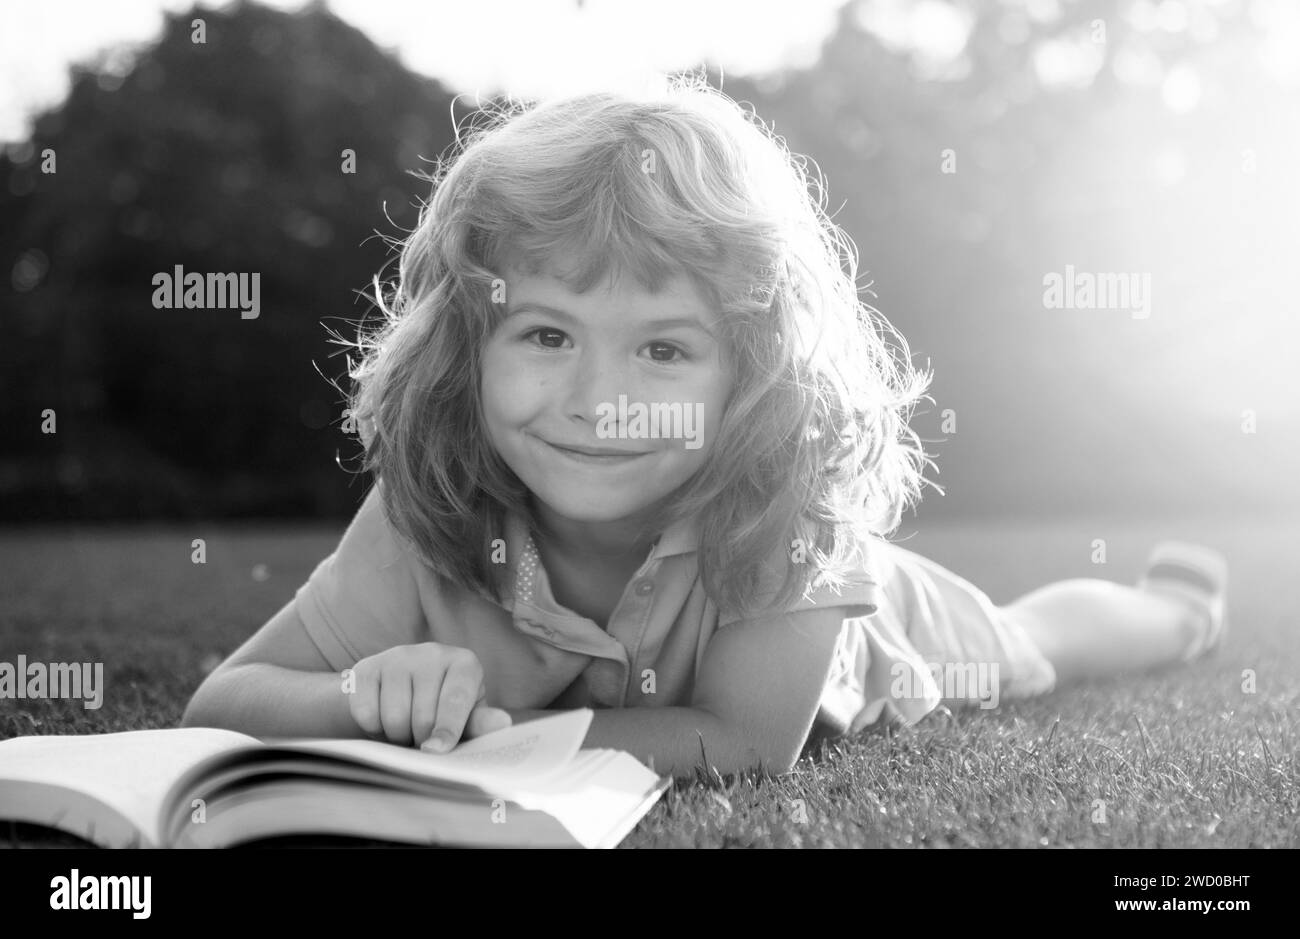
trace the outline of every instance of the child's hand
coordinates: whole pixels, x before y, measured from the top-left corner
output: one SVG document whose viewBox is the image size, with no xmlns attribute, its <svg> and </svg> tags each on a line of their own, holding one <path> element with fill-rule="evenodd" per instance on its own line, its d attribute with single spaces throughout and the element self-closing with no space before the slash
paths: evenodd
<svg viewBox="0 0 1300 939">
<path fill-rule="evenodd" d="M 394 647 L 359 661 L 354 669 L 356 690 L 348 696 L 351 715 L 363 732 L 401 745 L 423 744 L 428 739 L 434 753 L 449 750 L 463 737 L 475 737 L 511 725 L 508 712 L 481 703 L 485 695 L 482 666 L 472 650 L 431 642 Z M 438 748 L 438 740 L 446 740 L 446 746 Z"/>
</svg>

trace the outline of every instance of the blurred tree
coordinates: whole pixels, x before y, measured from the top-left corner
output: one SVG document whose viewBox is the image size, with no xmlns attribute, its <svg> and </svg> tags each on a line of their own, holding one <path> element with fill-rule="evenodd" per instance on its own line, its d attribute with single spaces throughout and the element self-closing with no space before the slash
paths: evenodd
<svg viewBox="0 0 1300 939">
<path fill-rule="evenodd" d="M 48 273 L 32 289 L 12 289 L 5 301 L 18 335 L 0 351 L 7 382 L 3 406 L 8 437 L 0 481 L 4 517 L 293 514 L 347 511 L 357 494 L 333 460 L 358 450 L 340 431 L 342 404 L 315 367 L 333 380 L 343 377 L 345 362 L 320 322 L 332 316 L 358 320 L 371 306 L 356 294 L 384 264 L 389 250 L 376 231 L 392 238 L 413 227 L 428 184 L 410 176 L 452 143 L 452 93 L 412 73 L 318 3 L 296 16 L 245 2 L 227 9 L 168 15 L 160 41 L 141 52 L 124 75 L 79 68 L 65 104 L 38 119 L 26 160 L 0 162 L 3 258 L 34 250 L 48 258 Z M 238 310 L 155 310 L 152 277 L 177 265 L 189 272 L 260 272 L 261 316 L 243 321 Z M 57 410 L 57 436 L 40 434 L 40 412 Z M 57 174 L 37 172 L 46 147 L 57 153 Z M 206 20 L 206 44 L 191 42 L 192 17 Z M 341 172 L 344 149 L 355 152 L 355 175 Z M 341 318 L 329 325 L 351 334 Z"/>
</svg>

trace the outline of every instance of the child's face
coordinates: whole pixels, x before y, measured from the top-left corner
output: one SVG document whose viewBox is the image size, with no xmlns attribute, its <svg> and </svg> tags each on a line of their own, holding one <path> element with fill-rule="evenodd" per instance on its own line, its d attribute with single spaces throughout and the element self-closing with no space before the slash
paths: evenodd
<svg viewBox="0 0 1300 939">
<path fill-rule="evenodd" d="M 506 272 L 506 314 L 483 352 L 482 397 L 487 434 L 501 456 L 544 507 L 573 522 L 640 522 L 702 466 L 708 457 L 731 387 L 714 312 L 687 278 L 674 279 L 658 295 L 643 291 L 630 276 L 578 295 L 553 275 Z M 564 447 L 618 451 L 616 456 L 582 456 Z"/>
</svg>

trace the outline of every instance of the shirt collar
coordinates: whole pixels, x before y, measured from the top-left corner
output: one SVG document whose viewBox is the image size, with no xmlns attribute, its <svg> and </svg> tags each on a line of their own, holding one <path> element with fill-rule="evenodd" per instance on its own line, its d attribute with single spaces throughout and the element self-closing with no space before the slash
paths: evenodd
<svg viewBox="0 0 1300 939">
<path fill-rule="evenodd" d="M 655 560 L 698 550 L 700 535 L 698 519 L 692 517 L 678 521 L 668 526 L 654 543 L 650 557 Z M 507 511 L 505 520 L 507 552 L 510 558 L 517 558 L 522 556 L 529 534 L 525 521 L 517 512 Z"/>
<path fill-rule="evenodd" d="M 663 531 L 652 547 L 649 559 L 657 560 L 697 551 L 700 538 L 699 524 L 697 518 L 691 517 L 671 524 Z M 510 582 L 518 592 L 521 573 L 520 561 L 528 556 L 529 530 L 524 518 L 516 512 L 508 510 L 505 515 L 505 536 L 508 562 L 511 567 Z"/>
<path fill-rule="evenodd" d="M 699 546 L 700 536 L 698 518 L 690 517 L 671 524 L 661 535 L 655 544 L 651 557 L 657 559 L 697 551 Z"/>
<path fill-rule="evenodd" d="M 479 590 L 480 596 L 511 612 L 518 621 L 520 614 L 515 603 L 520 600 L 530 605 L 534 610 L 546 613 L 552 600 L 548 599 L 540 587 L 539 574 L 543 573 L 541 558 L 531 537 L 527 523 L 520 514 L 506 510 L 504 523 L 507 563 L 505 596 L 498 600 L 485 590 Z M 699 527 L 695 518 L 688 518 L 667 527 L 653 545 L 646 563 L 689 553 L 699 549 Z M 571 612 L 565 615 L 561 611 L 549 610 L 552 615 L 566 622 L 575 618 Z"/>
</svg>

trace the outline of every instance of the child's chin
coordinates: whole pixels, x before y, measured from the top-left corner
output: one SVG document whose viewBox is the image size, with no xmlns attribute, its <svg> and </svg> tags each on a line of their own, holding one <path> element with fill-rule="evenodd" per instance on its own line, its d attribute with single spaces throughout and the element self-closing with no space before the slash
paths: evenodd
<svg viewBox="0 0 1300 939">
<path fill-rule="evenodd" d="M 554 493 L 546 501 L 557 513 L 572 521 L 593 522 L 612 522 L 622 520 L 646 510 L 651 504 L 643 498 L 632 500 L 602 494 L 599 487 L 585 487 L 580 491 L 567 491 L 563 493 Z"/>
<path fill-rule="evenodd" d="M 642 504 L 614 505 L 604 503 L 594 504 L 597 500 L 594 496 L 575 503 L 566 503 L 557 507 L 557 511 L 572 521 L 591 522 L 613 522 L 623 520 L 645 508 Z"/>
</svg>

